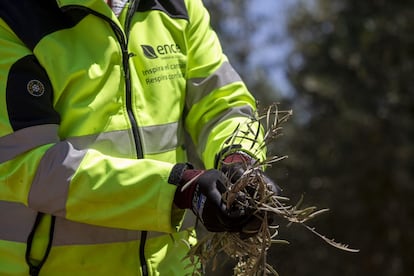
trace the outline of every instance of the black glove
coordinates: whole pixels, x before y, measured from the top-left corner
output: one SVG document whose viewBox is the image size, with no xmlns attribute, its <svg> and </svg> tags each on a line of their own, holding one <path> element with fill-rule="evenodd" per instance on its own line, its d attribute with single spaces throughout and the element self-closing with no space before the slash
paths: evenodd
<svg viewBox="0 0 414 276">
<path fill-rule="evenodd" d="M 250 177 L 245 174 L 248 169 L 252 168 L 256 161 L 246 153 L 242 152 L 235 152 L 224 158 L 219 165 L 220 170 L 230 179 L 233 184 L 235 184 L 243 177 Z M 269 225 L 273 223 L 274 218 L 271 214 L 267 214 L 264 212 L 259 212 L 248 207 L 252 204 L 247 199 L 240 203 L 247 207 L 245 209 L 245 215 L 249 217 L 245 222 L 242 228 L 242 231 L 245 235 L 247 237 L 258 232 L 262 223 L 262 219 L 266 216 Z M 268 190 L 270 190 L 275 195 L 280 195 L 281 191 L 280 187 L 265 174 L 261 169 L 255 172 L 259 174 L 259 176 L 266 185 Z M 250 185 L 246 187 L 244 192 L 253 197 L 256 192 L 256 188 Z M 239 200 L 242 199 L 239 195 Z"/>
<path fill-rule="evenodd" d="M 221 171 L 213 169 L 209 170 L 194 170 L 190 164 L 178 164 L 174 166 L 168 181 L 168 182 L 177 186 L 177 188 L 174 199 L 174 203 L 178 208 L 185 209 L 191 209 L 194 213 L 201 221 L 208 231 L 213 232 L 240 232 L 247 217 L 244 215 L 243 210 L 233 207 L 227 208 L 222 198 L 223 194 L 227 191 L 226 186 L 226 182 L 230 182 L 227 178 Z"/>
</svg>

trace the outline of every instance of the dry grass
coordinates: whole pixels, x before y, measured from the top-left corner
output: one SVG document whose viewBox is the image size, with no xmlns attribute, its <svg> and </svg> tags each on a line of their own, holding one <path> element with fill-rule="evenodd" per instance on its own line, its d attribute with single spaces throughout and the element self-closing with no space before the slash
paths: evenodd
<svg viewBox="0 0 414 276">
<path fill-rule="evenodd" d="M 195 268 L 210 266 L 212 271 L 216 269 L 219 257 L 224 254 L 235 260 L 234 275 L 278 275 L 277 271 L 267 262 L 267 251 L 273 244 L 285 244 L 289 242 L 277 239 L 279 226 L 276 222 L 285 221 L 289 223 L 300 224 L 329 244 L 339 249 L 354 252 L 359 252 L 324 236 L 305 223 L 328 210 L 314 207 L 301 208 L 302 198 L 296 205 L 289 205 L 289 198 L 277 195 L 269 189 L 263 176 L 262 169 L 282 160 L 287 157 L 270 156 L 267 160 L 250 164 L 245 164 L 245 174 L 235 183 L 228 183 L 228 192 L 223 195 L 223 199 L 229 206 L 235 203 L 244 207 L 254 209 L 253 214 L 258 221 L 259 229 L 253 231 L 246 229 L 240 232 L 209 233 L 199 241 L 197 245 L 191 248 L 187 256 L 191 261 Z M 237 128 L 231 138 L 227 141 L 226 146 L 232 145 L 236 139 L 249 139 L 252 143 L 252 149 L 261 150 L 281 135 L 282 125 L 291 116 L 292 111 L 278 111 L 278 106 L 275 104 L 267 108 L 264 112 L 246 123 L 248 131 L 241 131 L 241 127 Z M 265 132 L 264 141 L 260 144 L 256 144 L 259 131 L 258 122 L 264 123 Z M 247 196 L 240 202 L 237 196 L 241 192 Z M 192 275 L 202 275 L 202 270 L 196 269 Z"/>
</svg>

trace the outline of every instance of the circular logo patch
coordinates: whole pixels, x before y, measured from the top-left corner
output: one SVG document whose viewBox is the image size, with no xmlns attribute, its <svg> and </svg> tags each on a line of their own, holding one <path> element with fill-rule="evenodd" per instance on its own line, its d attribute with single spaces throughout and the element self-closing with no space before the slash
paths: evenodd
<svg viewBox="0 0 414 276">
<path fill-rule="evenodd" d="M 38 80 L 30 80 L 27 85 L 27 89 L 30 94 L 36 97 L 42 96 L 44 94 L 45 90 L 45 88 L 42 82 Z"/>
</svg>

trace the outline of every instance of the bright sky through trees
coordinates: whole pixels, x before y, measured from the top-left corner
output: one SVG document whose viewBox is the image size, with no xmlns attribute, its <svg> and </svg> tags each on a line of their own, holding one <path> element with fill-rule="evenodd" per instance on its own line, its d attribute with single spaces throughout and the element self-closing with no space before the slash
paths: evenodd
<svg viewBox="0 0 414 276">
<path fill-rule="evenodd" d="M 279 89 L 282 96 L 290 96 L 292 89 L 285 75 L 286 65 L 288 56 L 292 43 L 287 33 L 286 27 L 289 10 L 297 1 L 295 0 L 286 1 L 264 0 L 251 1 L 249 9 L 251 17 L 250 21 L 259 23 L 251 38 L 252 48 L 257 50 L 251 52 L 249 58 L 249 65 L 253 68 L 262 67 L 272 84 Z"/>
</svg>

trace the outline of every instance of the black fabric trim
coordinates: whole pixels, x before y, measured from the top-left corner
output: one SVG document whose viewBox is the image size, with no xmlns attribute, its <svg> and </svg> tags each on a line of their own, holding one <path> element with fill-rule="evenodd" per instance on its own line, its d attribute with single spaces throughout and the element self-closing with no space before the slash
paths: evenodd
<svg viewBox="0 0 414 276">
<path fill-rule="evenodd" d="M 47 74 L 43 68 L 38 62 L 34 55 L 28 55 L 17 61 L 10 69 L 7 82 L 6 93 L 6 104 L 10 123 L 14 131 L 27 127 L 45 124 L 60 124 L 60 115 L 54 110 L 53 103 L 53 89 Z M 38 94 L 34 93 L 38 87 Z"/>
<path fill-rule="evenodd" d="M 0 16 L 11 28 L 22 41 L 32 50 L 41 39 L 47 35 L 56 31 L 73 27 L 87 14 L 84 13 L 78 13 L 74 15 L 66 15 L 61 11 L 56 2 L 56 0 L 43 0 L 39 1 L 27 0 L 0 0 Z"/>
<path fill-rule="evenodd" d="M 161 11 L 165 13 L 169 16 L 173 18 L 177 18 L 184 19 L 188 20 L 189 18 L 187 8 L 186 8 L 184 0 L 141 0 L 140 5 L 139 3 L 138 11 L 143 12 L 151 10 L 157 10 Z"/>
<path fill-rule="evenodd" d="M 149 275 L 148 271 L 148 267 L 147 262 L 145 255 L 145 248 L 147 237 L 147 231 L 142 231 L 141 234 L 139 250 L 140 261 L 141 263 L 142 275 L 145 276 Z"/>
<path fill-rule="evenodd" d="M 49 230 L 49 235 L 47 247 L 45 252 L 42 258 L 38 264 L 35 264 L 31 262 L 30 255 L 31 253 L 34 236 L 39 226 L 41 221 L 44 216 L 44 213 L 38 212 L 33 226 L 31 231 L 27 239 L 25 258 L 26 262 L 29 267 L 29 275 L 32 276 L 38 276 L 42 267 L 46 261 L 50 253 L 53 241 L 55 224 L 55 216 L 51 216 L 51 222 Z"/>
<path fill-rule="evenodd" d="M 43 0 L 39 1 L 27 0 L 0 0 L 0 16 L 11 28 L 22 41 L 32 50 L 42 38 L 56 31 L 73 27 L 89 13 L 85 10 L 81 9 L 76 9 L 66 12 L 60 9 L 55 0 Z M 179 18 L 188 20 L 188 14 L 187 9 L 183 0 L 171 0 L 167 1 L 155 0 L 142 0 L 139 4 L 137 11 L 143 12 L 153 10 L 159 10 L 165 13 L 172 18 Z"/>
</svg>

